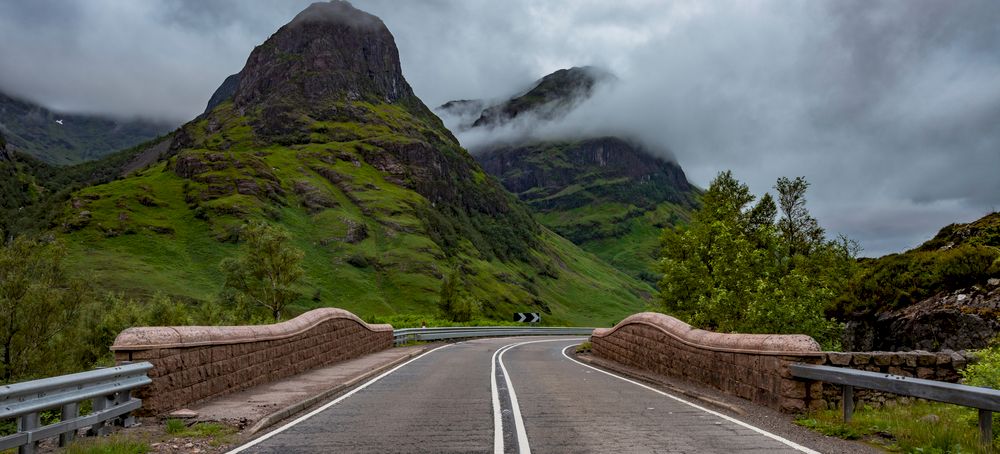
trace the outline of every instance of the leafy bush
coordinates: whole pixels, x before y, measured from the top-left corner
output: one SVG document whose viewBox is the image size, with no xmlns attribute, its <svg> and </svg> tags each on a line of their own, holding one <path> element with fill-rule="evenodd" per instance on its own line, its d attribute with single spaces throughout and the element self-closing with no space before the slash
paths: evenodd
<svg viewBox="0 0 1000 454">
<path fill-rule="evenodd" d="M 988 347 L 976 352 L 976 361 L 965 368 L 961 373 L 966 383 L 973 386 L 986 387 L 996 389 L 1000 389 L 1000 337 Z"/>
</svg>

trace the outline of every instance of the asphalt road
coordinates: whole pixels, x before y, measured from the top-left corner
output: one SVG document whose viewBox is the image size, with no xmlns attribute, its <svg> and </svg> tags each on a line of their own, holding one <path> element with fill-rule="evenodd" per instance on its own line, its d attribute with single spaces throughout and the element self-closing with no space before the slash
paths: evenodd
<svg viewBox="0 0 1000 454">
<path fill-rule="evenodd" d="M 759 429 L 655 390 L 573 361 L 562 352 L 582 339 L 548 338 L 506 338 L 476 340 L 449 345 L 429 352 L 366 383 L 331 402 L 232 451 L 251 453 L 361 452 L 567 452 L 655 452 L 706 453 L 755 452 L 771 454 L 812 451 Z"/>
</svg>

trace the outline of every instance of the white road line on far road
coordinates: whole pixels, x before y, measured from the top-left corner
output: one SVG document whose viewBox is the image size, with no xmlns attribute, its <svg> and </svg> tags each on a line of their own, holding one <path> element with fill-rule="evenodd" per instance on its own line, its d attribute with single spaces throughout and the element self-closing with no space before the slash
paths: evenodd
<svg viewBox="0 0 1000 454">
<path fill-rule="evenodd" d="M 502 424 L 502 418 L 499 399 L 498 386 L 496 380 L 496 357 L 501 349 L 497 349 L 491 357 L 491 389 L 494 418 L 494 454 L 503 454 L 504 450 L 504 446 Z"/>
<path fill-rule="evenodd" d="M 426 352 L 382 374 L 355 388 L 334 400 L 292 421 L 285 425 L 228 452 L 227 454 L 234 454 L 239 453 L 264 441 L 278 434 L 299 423 L 308 419 L 364 389 L 376 382 L 415 361 L 429 354 L 450 346 L 455 344 L 446 344 Z"/>
<path fill-rule="evenodd" d="M 491 361 L 491 385 L 494 414 L 494 454 L 504 454 L 502 419 L 499 400 L 498 387 L 496 380 L 496 364 L 499 363 L 506 382 L 511 403 L 512 411 L 515 421 L 515 429 L 518 440 L 519 454 L 530 454 L 530 448 L 524 424 L 510 376 L 503 363 L 503 354 L 512 349 L 522 345 L 547 342 L 574 341 L 579 339 L 569 338 L 553 339 L 529 341 L 504 345 L 496 350 Z"/>
<path fill-rule="evenodd" d="M 799 451 L 810 454 L 822 454 L 817 451 L 808 448 L 749 424 L 728 416 L 711 410 L 641 383 L 632 380 L 603 370 L 580 362 L 572 358 L 566 354 L 566 350 L 574 346 L 572 345 L 563 349 L 562 353 L 565 358 L 580 365 L 633 384 L 662 395 L 705 412 L 721 418 L 775 440 Z"/>
</svg>

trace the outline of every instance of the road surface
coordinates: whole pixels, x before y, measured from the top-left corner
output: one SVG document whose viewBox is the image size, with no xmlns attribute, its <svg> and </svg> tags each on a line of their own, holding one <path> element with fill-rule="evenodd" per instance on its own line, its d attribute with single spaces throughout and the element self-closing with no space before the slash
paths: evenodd
<svg viewBox="0 0 1000 454">
<path fill-rule="evenodd" d="M 574 361 L 563 352 L 583 340 L 579 338 L 530 338 L 482 339 L 447 345 L 430 351 L 366 383 L 327 404 L 230 452 L 235 453 L 379 452 L 545 453 L 626 452 L 724 453 L 739 452 L 775 454 L 813 451 L 757 428 L 654 389 Z"/>
</svg>

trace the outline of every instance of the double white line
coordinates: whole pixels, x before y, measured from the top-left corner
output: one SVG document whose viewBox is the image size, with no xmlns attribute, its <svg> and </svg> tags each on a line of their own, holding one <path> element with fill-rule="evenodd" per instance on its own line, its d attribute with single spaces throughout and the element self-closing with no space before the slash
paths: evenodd
<svg viewBox="0 0 1000 454">
<path fill-rule="evenodd" d="M 560 342 L 578 340 L 565 338 L 561 339 L 552 339 L 521 342 L 504 345 L 495 351 L 491 359 L 491 386 L 494 417 L 494 454 L 505 454 L 502 411 L 497 374 L 497 365 L 499 367 L 506 385 L 506 391 L 509 398 L 514 420 L 514 429 L 517 439 L 517 452 L 521 454 L 530 454 L 530 446 L 514 388 L 503 361 L 503 355 L 514 348 L 528 344 L 548 342 Z"/>
</svg>

